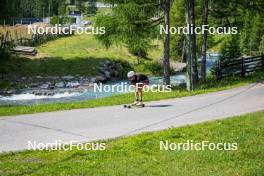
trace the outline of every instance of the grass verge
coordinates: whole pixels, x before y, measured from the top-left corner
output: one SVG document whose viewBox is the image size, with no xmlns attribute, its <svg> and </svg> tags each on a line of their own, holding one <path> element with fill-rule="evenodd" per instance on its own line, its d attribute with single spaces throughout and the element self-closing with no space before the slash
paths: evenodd
<svg viewBox="0 0 264 176">
<path fill-rule="evenodd" d="M 157 59 L 161 57 L 162 49 L 161 43 L 158 47 L 153 46 L 149 52 L 148 59 L 141 59 L 141 63 L 137 65 L 137 58 L 129 53 L 127 48 L 122 45 L 118 46 L 114 45 L 107 50 L 93 35 L 74 35 L 60 38 L 55 40 L 49 41 L 37 47 L 38 55 L 34 57 L 27 58 L 19 56 L 13 55 L 8 58 L 0 58 L 0 89 L 9 88 L 23 88 L 23 83 L 17 83 L 23 76 L 34 80 L 36 76 L 63 76 L 67 75 L 92 77 L 98 75 L 98 71 L 100 70 L 100 63 L 107 60 L 121 63 L 124 70 L 128 69 L 147 74 L 148 75 L 157 75 L 162 73 L 161 66 L 157 63 Z"/>
<path fill-rule="evenodd" d="M 137 57 L 131 54 L 128 50 L 126 46 L 122 44 L 118 45 L 114 45 L 107 49 L 92 35 L 76 35 L 78 34 L 67 37 L 65 37 L 52 41 L 50 41 L 36 48 L 39 52 L 39 57 L 48 57 L 52 62 L 52 58 L 62 58 L 66 61 L 71 61 L 73 65 L 76 58 L 93 58 L 95 62 L 98 60 L 100 61 L 100 58 L 117 61 L 125 61 L 129 63 L 136 71 L 153 74 L 150 69 L 146 66 L 142 68 L 142 64 L 146 63 L 147 64 L 154 62 L 162 56 L 162 43 L 160 42 L 158 47 L 154 46 L 154 42 L 148 53 L 148 60 L 143 60 L 142 58 L 142 62 L 139 66 L 137 63 Z M 87 64 L 86 72 L 86 75 L 89 74 L 89 69 L 93 66 L 97 64 L 88 62 L 91 66 Z M 56 65 L 59 67 L 62 65 Z M 52 73 L 51 71 L 47 73 Z"/>
<path fill-rule="evenodd" d="M 106 150 L 102 151 L 87 151 L 74 149 L 70 151 L 29 151 L 14 153 L 6 153 L 0 155 L 0 173 L 2 176 L 9 175 L 95 175 L 157 175 L 199 176 L 212 175 L 216 176 L 229 175 L 262 175 L 264 171 L 264 137 L 263 133 L 264 129 L 264 111 L 254 113 L 223 120 L 204 123 L 196 125 L 170 129 L 157 132 L 145 133 L 133 136 L 108 141 L 104 141 L 106 144 Z M 211 143 L 237 143 L 238 149 L 233 151 L 229 150 L 190 150 L 186 151 L 160 150 L 160 141 L 167 141 L 170 143 L 183 143 L 190 139 L 195 143 L 199 143 L 203 141 L 208 141 Z"/>
<path fill-rule="evenodd" d="M 27 106 L 0 106 L 0 116 L 5 116 L 23 114 L 27 114 L 43 112 L 48 112 L 53 111 L 74 109 L 83 108 L 92 108 L 102 106 L 118 105 L 123 104 L 131 103 L 135 96 L 131 93 L 127 94 L 118 95 L 110 97 L 84 101 L 65 103 L 61 103 L 43 104 Z M 221 81 L 218 81 L 213 78 L 208 79 L 206 84 L 201 85 L 194 91 L 189 92 L 183 89 L 176 89 L 171 92 L 165 93 L 160 93 L 150 92 L 144 94 L 144 101 L 150 101 L 166 99 L 172 98 L 176 98 L 201 94 L 219 91 L 236 87 L 246 85 L 246 84 L 255 82 L 259 80 L 264 80 L 264 72 L 262 71 L 250 75 L 245 78 L 236 77 L 225 79 Z"/>
</svg>

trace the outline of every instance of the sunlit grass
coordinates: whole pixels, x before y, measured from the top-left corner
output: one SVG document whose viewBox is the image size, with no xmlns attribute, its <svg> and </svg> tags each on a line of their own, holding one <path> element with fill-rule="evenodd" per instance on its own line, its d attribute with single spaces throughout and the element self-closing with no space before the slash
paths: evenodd
<svg viewBox="0 0 264 176">
<path fill-rule="evenodd" d="M 65 59 L 73 59 L 77 57 L 82 57 L 103 58 L 116 59 L 125 60 L 132 64 L 136 64 L 137 58 L 128 52 L 128 49 L 123 44 L 117 45 L 113 45 L 107 49 L 92 35 L 82 34 L 84 35 L 75 35 L 58 39 L 54 41 L 50 41 L 36 48 L 40 54 L 42 58 L 43 56 L 50 57 L 61 57 Z M 162 50 L 161 45 L 157 48 L 151 48 L 149 52 L 149 56 L 150 60 L 155 60 L 162 56 Z"/>
</svg>

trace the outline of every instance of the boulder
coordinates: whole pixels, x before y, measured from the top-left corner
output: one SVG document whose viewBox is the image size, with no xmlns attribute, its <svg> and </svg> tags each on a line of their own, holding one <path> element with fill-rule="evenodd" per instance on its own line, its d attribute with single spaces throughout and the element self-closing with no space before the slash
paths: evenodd
<svg viewBox="0 0 264 176">
<path fill-rule="evenodd" d="M 104 63 L 108 65 L 111 64 L 112 64 L 112 62 L 108 60 L 107 59 Z"/>
<path fill-rule="evenodd" d="M 41 92 L 35 92 L 33 93 L 37 96 L 42 96 L 44 94 Z"/>
<path fill-rule="evenodd" d="M 97 77 L 96 75 L 96 82 L 104 82 L 108 79 L 106 77 L 102 75 L 98 75 Z"/>
<path fill-rule="evenodd" d="M 49 96 L 54 96 L 55 94 L 55 92 L 47 92 L 46 95 Z"/>
<path fill-rule="evenodd" d="M 96 81 L 96 77 L 92 77 L 90 80 L 90 82 L 95 83 Z"/>
<path fill-rule="evenodd" d="M 104 67 L 106 67 L 112 64 L 112 62 L 108 60 L 106 60 L 100 63 L 100 65 Z"/>
<path fill-rule="evenodd" d="M 32 88 L 35 88 L 39 86 L 39 84 L 37 83 L 30 83 L 30 85 L 28 85 Z"/>
<path fill-rule="evenodd" d="M 109 71 L 105 70 L 103 73 L 104 76 L 108 79 L 112 78 L 111 77 L 111 73 Z"/>
<path fill-rule="evenodd" d="M 113 76 L 114 78 L 118 78 L 119 76 L 119 72 L 116 70 L 113 71 Z"/>
<path fill-rule="evenodd" d="M 82 77 L 81 80 L 84 81 L 90 81 L 92 79 L 88 77 Z"/>
<path fill-rule="evenodd" d="M 90 86 L 91 82 L 87 81 L 82 81 L 81 84 L 83 86 Z"/>
<path fill-rule="evenodd" d="M 44 77 L 37 75 L 39 76 L 36 76 L 37 79 L 42 79 Z"/>
<path fill-rule="evenodd" d="M 63 82 L 57 82 L 59 83 L 55 83 L 55 87 L 58 88 L 64 88 L 65 87 L 65 83 Z"/>
<path fill-rule="evenodd" d="M 39 88 L 44 89 L 48 89 L 50 85 L 51 84 L 45 83 L 41 85 L 40 84 Z"/>
<path fill-rule="evenodd" d="M 80 83 L 76 81 L 77 82 L 68 82 L 66 85 L 67 88 L 76 88 L 80 86 Z"/>
<path fill-rule="evenodd" d="M 9 90 L 5 91 L 6 94 L 11 94 L 9 95 L 14 94 L 16 93 L 16 90 L 14 89 Z"/>
</svg>

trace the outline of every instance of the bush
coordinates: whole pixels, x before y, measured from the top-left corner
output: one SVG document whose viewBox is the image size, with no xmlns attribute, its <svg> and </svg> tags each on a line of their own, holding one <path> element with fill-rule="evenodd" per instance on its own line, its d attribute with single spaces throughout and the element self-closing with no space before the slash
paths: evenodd
<svg viewBox="0 0 264 176">
<path fill-rule="evenodd" d="M 0 60 L 3 59 L 8 58 L 10 54 L 9 47 L 7 48 L 0 48 Z"/>
<path fill-rule="evenodd" d="M 121 64 L 121 66 L 118 71 L 120 74 L 120 78 L 125 79 L 127 78 L 127 73 L 132 70 L 133 70 L 133 69 L 129 63 L 129 62 L 121 60 L 120 59 L 117 63 Z"/>
<path fill-rule="evenodd" d="M 231 35 L 233 36 L 229 36 L 224 40 L 222 45 L 221 46 L 220 51 L 221 55 L 220 60 L 223 61 L 227 61 L 235 59 L 241 56 L 241 53 L 239 45 L 239 39 L 238 35 Z"/>
<path fill-rule="evenodd" d="M 52 16 L 50 20 L 50 24 L 54 25 L 58 24 L 58 17 L 56 16 Z"/>
<path fill-rule="evenodd" d="M 140 58 L 146 58 L 147 56 L 147 49 L 148 49 L 146 45 L 132 45 L 128 46 L 128 48 L 129 52 L 135 56 L 139 57 Z"/>
<path fill-rule="evenodd" d="M 9 58 L 10 54 L 11 47 L 12 49 L 13 47 L 13 43 L 11 42 L 7 42 L 4 40 L 4 36 L 2 34 L 0 37 L 0 60 L 2 59 Z"/>
</svg>

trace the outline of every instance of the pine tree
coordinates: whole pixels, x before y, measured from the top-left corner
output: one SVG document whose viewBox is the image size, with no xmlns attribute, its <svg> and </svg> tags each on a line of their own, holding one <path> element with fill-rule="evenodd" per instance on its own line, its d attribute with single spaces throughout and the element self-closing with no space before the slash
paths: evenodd
<svg viewBox="0 0 264 176">
<path fill-rule="evenodd" d="M 147 51 L 154 34 L 157 29 L 156 27 L 161 23 L 163 17 L 157 18 L 152 18 L 156 16 L 159 9 L 163 9 L 163 13 L 165 22 L 165 25 L 169 25 L 169 19 L 170 8 L 171 0 L 161 0 L 160 2 L 156 0 L 133 0 L 126 2 L 121 0 L 114 2 L 118 5 L 112 8 L 112 14 L 104 14 L 97 17 L 96 24 L 98 26 L 104 26 L 107 32 L 103 35 L 98 35 L 97 38 L 101 41 L 108 47 L 115 43 L 125 43 L 131 53 L 135 55 L 139 58 L 142 58 L 146 57 Z M 164 77 L 164 84 L 170 84 L 169 45 L 169 34 L 166 34 L 164 40 Z M 110 1 L 107 3 L 111 3 L 111 0 Z"/>
<path fill-rule="evenodd" d="M 179 60 L 184 61 L 186 60 L 185 55 L 185 46 L 184 48 L 185 41 L 185 37 L 183 33 L 179 34 L 171 34 L 170 48 L 170 54 L 174 59 L 175 60 Z M 171 8 L 171 12 L 170 16 L 171 26 L 174 27 L 185 26 L 185 21 L 186 23 L 185 17 L 185 13 L 184 0 L 176 0 L 178 1 L 174 1 Z"/>
</svg>

